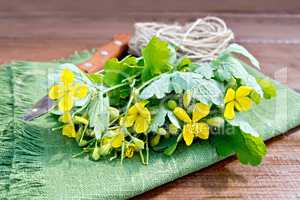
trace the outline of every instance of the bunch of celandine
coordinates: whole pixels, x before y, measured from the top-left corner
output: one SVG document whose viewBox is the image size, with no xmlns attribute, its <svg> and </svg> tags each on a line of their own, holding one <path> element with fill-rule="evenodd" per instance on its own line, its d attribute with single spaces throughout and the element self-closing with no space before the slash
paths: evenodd
<svg viewBox="0 0 300 200">
<path fill-rule="evenodd" d="M 254 67 L 259 68 L 259 63 L 247 50 L 236 44 L 232 44 L 211 63 L 193 63 L 188 57 L 176 58 L 176 48 L 166 42 L 154 37 L 142 52 L 142 57 L 137 58 L 130 55 L 120 61 L 112 59 L 107 62 L 103 72 L 90 75 L 84 74 L 74 67 L 72 69 L 64 68 L 60 76 L 60 83 L 50 89 L 49 96 L 52 100 L 57 100 L 58 120 L 65 125 L 59 127 L 66 136 L 75 138 L 83 152 L 91 152 L 91 157 L 95 160 L 105 157 L 112 159 L 120 157 L 122 162 L 125 157 L 130 158 L 138 152 L 143 163 L 147 165 L 149 158 L 149 148 L 157 152 L 163 152 L 167 155 L 172 155 L 182 140 L 188 147 L 196 140 L 207 140 L 216 147 L 218 153 L 224 156 L 235 152 L 241 163 L 255 165 L 259 164 L 266 152 L 264 143 L 257 133 L 243 117 L 241 113 L 250 110 L 254 101 L 257 105 L 263 97 L 268 99 L 276 95 L 276 89 L 269 80 L 256 80 L 252 75 L 248 73 L 243 62 L 234 57 L 233 53 L 238 53 L 248 58 Z M 76 101 L 81 101 L 80 106 L 76 105 Z M 77 82 L 75 77 L 82 77 Z"/>
</svg>

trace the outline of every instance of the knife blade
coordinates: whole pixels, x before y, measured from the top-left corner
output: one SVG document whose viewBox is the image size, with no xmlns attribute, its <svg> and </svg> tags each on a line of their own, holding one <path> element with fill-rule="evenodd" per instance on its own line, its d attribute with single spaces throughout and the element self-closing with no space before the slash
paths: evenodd
<svg viewBox="0 0 300 200">
<path fill-rule="evenodd" d="M 123 56 L 128 49 L 129 35 L 127 34 L 116 34 L 111 41 L 104 44 L 99 47 L 89 60 L 86 61 L 77 65 L 77 67 L 87 73 L 94 73 L 101 70 L 106 62 L 110 59 L 115 57 L 119 58 L 119 57 Z M 27 121 L 31 121 L 36 118 L 46 113 L 50 110 L 56 105 L 54 101 L 48 98 L 48 94 L 35 103 L 30 109 L 26 111 L 23 117 L 23 120 Z"/>
</svg>

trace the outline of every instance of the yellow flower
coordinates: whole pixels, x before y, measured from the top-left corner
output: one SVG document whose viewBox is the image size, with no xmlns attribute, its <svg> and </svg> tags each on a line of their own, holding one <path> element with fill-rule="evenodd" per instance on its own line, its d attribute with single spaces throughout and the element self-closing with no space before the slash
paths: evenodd
<svg viewBox="0 0 300 200">
<path fill-rule="evenodd" d="M 128 114 L 125 120 L 123 119 L 120 120 L 125 122 L 120 122 L 123 123 L 124 123 L 125 127 L 132 127 L 133 125 L 133 129 L 137 132 L 135 133 L 146 133 L 149 127 L 149 126 L 151 119 L 151 115 L 149 111 L 145 106 L 147 103 L 146 101 L 142 101 L 135 104 L 128 110 Z"/>
<path fill-rule="evenodd" d="M 192 116 L 192 120 L 184 109 L 180 107 L 176 107 L 173 112 L 177 118 L 185 122 L 186 123 L 183 127 L 183 138 L 185 142 L 188 146 L 192 144 L 194 137 L 197 137 L 201 139 L 208 139 L 209 135 L 209 127 L 206 123 L 202 122 L 199 122 L 200 120 L 208 115 L 210 111 L 210 107 L 208 105 L 201 103 L 197 103 L 194 108 L 193 111 Z"/>
<path fill-rule="evenodd" d="M 125 157 L 132 158 L 134 154 L 134 153 L 136 150 L 135 145 L 133 144 L 128 144 L 125 149 Z"/>
<path fill-rule="evenodd" d="M 123 141 L 125 137 L 125 136 L 124 132 L 119 129 L 117 129 L 113 132 L 116 134 L 112 137 L 111 144 L 113 148 L 118 148 L 122 146 Z"/>
<path fill-rule="evenodd" d="M 252 90 L 254 89 L 248 86 L 241 86 L 235 91 L 231 88 L 228 89 L 224 98 L 225 107 L 224 116 L 225 118 L 230 120 L 235 118 L 235 109 L 238 111 L 242 112 L 243 111 L 248 111 L 251 107 L 251 100 L 248 96 Z"/>
<path fill-rule="evenodd" d="M 65 68 L 61 74 L 60 78 L 61 82 L 62 83 L 53 86 L 50 90 L 48 95 L 50 99 L 54 100 L 58 100 L 58 106 L 59 110 L 63 112 L 67 112 L 71 110 L 73 106 L 74 102 L 74 98 L 81 99 L 85 98 L 87 94 L 88 90 L 87 86 L 84 84 L 74 83 L 74 74 L 69 69 Z"/>
<path fill-rule="evenodd" d="M 67 136 L 68 137 L 74 138 L 76 137 L 76 133 L 74 124 L 72 120 L 72 116 L 71 116 L 70 112 L 65 112 L 61 117 L 60 115 L 59 121 L 64 122 L 62 123 L 66 123 L 63 128 L 62 131 L 63 135 Z"/>
</svg>

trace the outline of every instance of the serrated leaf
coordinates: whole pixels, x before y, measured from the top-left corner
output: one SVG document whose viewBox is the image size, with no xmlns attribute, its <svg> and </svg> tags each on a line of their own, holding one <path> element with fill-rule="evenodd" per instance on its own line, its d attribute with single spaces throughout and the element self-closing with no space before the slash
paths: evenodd
<svg viewBox="0 0 300 200">
<path fill-rule="evenodd" d="M 249 51 L 242 46 L 238 44 L 234 43 L 232 44 L 231 44 L 227 47 L 223 53 L 226 54 L 231 53 L 235 53 L 240 54 L 249 59 L 253 66 L 259 69 L 260 69 L 260 65 L 258 61 L 253 55 L 249 53 Z"/>
<path fill-rule="evenodd" d="M 123 60 L 119 61 L 115 58 L 113 58 L 107 61 L 104 67 L 104 77 L 103 79 L 105 84 L 109 86 L 113 86 L 119 84 L 125 79 L 132 75 L 137 74 L 140 70 L 141 69 L 137 67 L 137 63 L 136 58 L 131 56 L 126 56 Z"/>
<path fill-rule="evenodd" d="M 165 95 L 171 92 L 172 90 L 170 79 L 170 75 L 168 74 L 162 74 L 159 79 L 158 79 L 154 81 L 150 84 L 141 92 L 140 97 L 142 99 L 148 99 L 154 96 L 158 99 L 165 97 Z"/>
<path fill-rule="evenodd" d="M 244 132 L 249 134 L 253 136 L 254 137 L 259 137 L 259 135 L 255 129 L 243 118 L 242 113 L 236 113 L 236 115 L 234 119 L 232 120 L 227 120 L 228 123 L 233 126 L 238 127 Z"/>
<path fill-rule="evenodd" d="M 144 60 L 145 67 L 142 73 L 142 81 L 144 81 L 148 80 L 154 76 L 161 74 L 161 73 L 169 71 L 170 69 L 169 61 L 170 57 L 170 50 L 168 46 L 168 42 L 164 41 L 162 41 L 156 37 L 153 37 L 142 51 L 142 53 Z"/>
<path fill-rule="evenodd" d="M 214 70 L 213 66 L 209 63 L 199 63 L 201 64 L 197 64 L 199 65 L 194 71 L 194 72 L 199 74 L 202 75 L 203 78 L 207 79 L 211 79 L 214 75 Z"/>
<path fill-rule="evenodd" d="M 164 106 L 160 106 L 156 113 L 156 114 L 151 122 L 150 129 L 150 130 L 154 132 L 158 130 L 157 129 L 163 125 L 164 125 L 166 116 L 168 112 L 168 111 Z"/>
</svg>

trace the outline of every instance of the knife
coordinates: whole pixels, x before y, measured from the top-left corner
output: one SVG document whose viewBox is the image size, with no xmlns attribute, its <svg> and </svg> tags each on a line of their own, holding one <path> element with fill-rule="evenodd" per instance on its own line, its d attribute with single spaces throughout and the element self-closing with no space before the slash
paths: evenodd
<svg viewBox="0 0 300 200">
<path fill-rule="evenodd" d="M 100 71 L 103 67 L 106 62 L 110 59 L 116 57 L 118 58 L 124 55 L 128 49 L 129 35 L 125 34 L 116 34 L 111 41 L 104 44 L 99 47 L 89 60 L 86 61 L 77 65 L 78 68 L 87 73 L 94 73 Z M 23 117 L 23 120 L 27 121 L 31 121 L 36 118 L 46 113 L 55 106 L 55 102 L 48 98 L 48 94 L 38 101 L 32 106 L 32 108 L 27 111 L 26 112 Z"/>
</svg>

